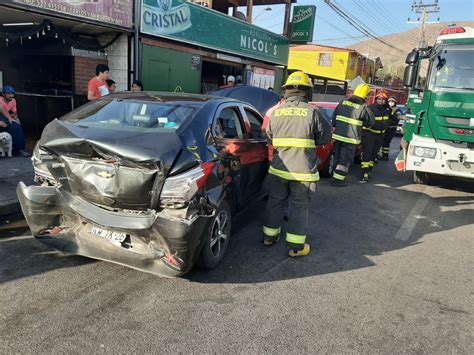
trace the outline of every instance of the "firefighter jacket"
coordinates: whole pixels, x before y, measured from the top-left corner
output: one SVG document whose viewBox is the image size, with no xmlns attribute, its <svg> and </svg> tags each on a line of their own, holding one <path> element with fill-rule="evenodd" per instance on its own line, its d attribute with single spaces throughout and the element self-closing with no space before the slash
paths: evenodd
<svg viewBox="0 0 474 355">
<path fill-rule="evenodd" d="M 371 111 L 375 117 L 375 123 L 372 127 L 364 125 L 362 129 L 378 134 L 383 134 L 389 126 L 390 123 L 389 120 L 391 112 L 391 108 L 386 104 L 384 105 L 372 104 L 367 107 Z"/>
<path fill-rule="evenodd" d="M 389 117 L 389 127 L 392 128 L 397 128 L 398 124 L 400 120 L 400 116 L 401 114 L 400 109 L 399 109 L 395 107 L 391 110 Z"/>
<path fill-rule="evenodd" d="M 348 99 L 342 100 L 336 108 L 333 114 L 332 121 L 335 128 L 332 137 L 334 139 L 342 142 L 354 144 L 360 144 L 362 136 L 362 126 L 371 127 L 375 123 L 373 114 L 367 108 L 364 102 L 364 100 L 356 96 L 353 96 Z"/>
<path fill-rule="evenodd" d="M 300 96 L 289 96 L 283 105 L 273 111 L 267 128 L 268 143 L 274 146 L 273 158 L 269 168 L 269 173 L 284 179 L 289 180 L 312 182 L 319 180 L 319 175 L 317 169 L 318 159 L 316 153 L 316 144 L 325 144 L 329 142 L 331 133 L 331 125 L 322 115 L 318 109 L 303 101 Z"/>
</svg>

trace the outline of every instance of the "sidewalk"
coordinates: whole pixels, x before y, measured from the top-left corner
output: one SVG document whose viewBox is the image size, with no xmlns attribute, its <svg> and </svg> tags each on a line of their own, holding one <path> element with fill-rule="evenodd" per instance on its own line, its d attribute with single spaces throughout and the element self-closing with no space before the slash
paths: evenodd
<svg viewBox="0 0 474 355">
<path fill-rule="evenodd" d="M 16 190 L 17 184 L 21 181 L 25 182 L 28 185 L 33 184 L 34 173 L 31 158 L 17 157 L 13 157 L 11 158 L 0 158 L 0 217 L 6 215 L 17 213 L 21 211 L 19 203 L 16 194 Z"/>
</svg>

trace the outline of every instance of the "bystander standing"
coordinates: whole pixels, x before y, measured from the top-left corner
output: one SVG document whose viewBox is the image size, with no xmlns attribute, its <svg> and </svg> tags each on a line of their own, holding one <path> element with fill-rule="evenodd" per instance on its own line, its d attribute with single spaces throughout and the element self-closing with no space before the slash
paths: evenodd
<svg viewBox="0 0 474 355">
<path fill-rule="evenodd" d="M 109 75 L 109 67 L 104 64 L 99 64 L 96 68 L 96 76 L 89 80 L 88 85 L 88 100 L 91 101 L 95 100 L 110 93 L 109 87 L 106 81 Z"/>
</svg>

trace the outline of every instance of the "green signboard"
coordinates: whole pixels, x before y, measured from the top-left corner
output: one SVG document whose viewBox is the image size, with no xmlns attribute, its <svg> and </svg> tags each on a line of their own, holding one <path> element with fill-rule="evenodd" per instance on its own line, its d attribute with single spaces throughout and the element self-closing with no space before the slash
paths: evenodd
<svg viewBox="0 0 474 355">
<path fill-rule="evenodd" d="M 293 10 L 292 29 L 291 38 L 291 42 L 311 42 L 313 39 L 313 35 L 314 25 L 316 14 L 316 6 L 312 5 L 307 6 L 295 6 Z"/>
<path fill-rule="evenodd" d="M 243 21 L 204 7 L 181 0 L 143 0 L 141 19 L 141 32 L 147 34 L 158 36 L 241 56 L 248 57 L 286 66 L 288 61 L 289 45 L 289 40 L 285 37 L 249 24 Z"/>
</svg>

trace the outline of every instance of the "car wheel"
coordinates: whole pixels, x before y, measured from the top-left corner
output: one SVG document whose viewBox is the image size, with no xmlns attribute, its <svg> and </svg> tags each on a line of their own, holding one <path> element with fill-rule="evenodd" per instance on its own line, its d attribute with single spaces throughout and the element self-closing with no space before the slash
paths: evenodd
<svg viewBox="0 0 474 355">
<path fill-rule="evenodd" d="M 334 155 L 332 152 L 330 156 L 327 160 L 323 170 L 320 173 L 321 176 L 327 178 L 332 176 L 333 170 L 334 159 Z"/>
<path fill-rule="evenodd" d="M 418 184 L 424 184 L 428 185 L 431 183 L 432 179 L 432 175 L 429 173 L 424 172 L 414 171 L 413 178 L 414 182 Z"/>
<path fill-rule="evenodd" d="M 206 231 L 207 235 L 198 260 L 197 265 L 202 268 L 207 269 L 212 269 L 216 267 L 224 257 L 229 244 L 231 229 L 231 211 L 227 201 L 222 201 L 218 207 L 208 230 Z"/>
</svg>

